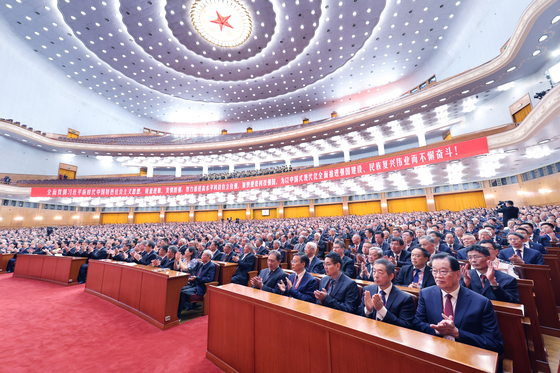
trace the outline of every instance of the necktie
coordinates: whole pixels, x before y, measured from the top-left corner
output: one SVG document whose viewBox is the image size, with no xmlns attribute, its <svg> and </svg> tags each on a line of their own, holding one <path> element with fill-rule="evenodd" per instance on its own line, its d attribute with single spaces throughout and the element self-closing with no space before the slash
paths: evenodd
<svg viewBox="0 0 560 373">
<path fill-rule="evenodd" d="M 395 256 L 395 260 L 398 261 L 399 261 L 399 256 L 401 255 L 397 254 Z"/>
<path fill-rule="evenodd" d="M 481 275 L 480 278 L 482 286 L 483 290 L 485 286 L 485 281 L 487 277 L 485 275 Z"/>
<path fill-rule="evenodd" d="M 517 248 L 516 253 L 522 260 L 522 257 L 521 250 L 519 249 L 518 250 Z"/>
<path fill-rule="evenodd" d="M 415 283 L 418 283 L 419 279 L 419 269 L 414 269 L 414 271 L 413 280 L 411 280 Z"/>
<path fill-rule="evenodd" d="M 381 289 L 380 293 L 383 303 L 384 307 L 386 304 L 386 299 L 385 297 L 386 293 L 382 290 Z"/>
<path fill-rule="evenodd" d="M 300 281 L 299 280 L 299 276 L 296 274 L 294 281 L 295 281 L 295 289 L 297 289 Z"/>
<path fill-rule="evenodd" d="M 446 294 L 446 299 L 445 303 L 444 312 L 446 316 L 454 316 L 453 312 L 453 308 L 451 300 L 452 299 L 452 295 L 450 294 Z"/>
<path fill-rule="evenodd" d="M 197 276 L 198 278 L 200 276 L 203 268 L 203 266 L 201 266 L 201 268 Z"/>
<path fill-rule="evenodd" d="M 328 284 L 327 287 L 327 294 L 331 294 L 332 291 L 334 287 L 334 280 L 332 279 L 330 279 Z"/>
</svg>

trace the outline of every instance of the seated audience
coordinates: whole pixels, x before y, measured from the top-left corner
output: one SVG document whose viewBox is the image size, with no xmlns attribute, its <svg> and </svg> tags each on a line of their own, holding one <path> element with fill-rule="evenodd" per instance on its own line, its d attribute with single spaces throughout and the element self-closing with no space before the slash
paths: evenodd
<svg viewBox="0 0 560 373">
<path fill-rule="evenodd" d="M 317 250 L 317 245 L 313 242 L 308 242 L 305 247 L 305 254 L 308 258 L 308 264 L 306 269 L 309 273 L 324 274 L 325 272 L 323 262 L 316 257 L 315 254 Z"/>
<path fill-rule="evenodd" d="M 306 269 L 309 265 L 309 259 L 304 253 L 296 253 L 291 263 L 292 268 L 295 272 L 287 277 L 285 280 L 281 280 L 278 286 L 281 294 L 297 299 L 309 302 L 314 303 L 316 299 L 314 293 L 317 289 L 318 286 L 317 281 Z"/>
<path fill-rule="evenodd" d="M 358 306 L 359 300 L 357 283 L 341 271 L 342 259 L 337 252 L 329 252 L 326 256 L 324 265 L 327 276 L 322 278 L 319 285 L 319 289 L 314 292 L 316 303 L 327 307 L 351 313 L 355 313 Z"/>
<path fill-rule="evenodd" d="M 422 248 L 418 247 L 413 249 L 411 256 L 411 260 L 412 264 L 404 266 L 400 270 L 394 285 L 405 286 L 418 289 L 429 287 L 435 285 L 435 281 L 431 272 L 431 268 L 427 264 L 430 259 L 430 255 L 428 251 Z"/>
<path fill-rule="evenodd" d="M 514 264 L 528 264 L 545 265 L 544 259 L 542 255 L 539 251 L 524 247 L 523 242 L 524 236 L 518 233 L 510 232 L 507 236 L 510 245 L 511 246 L 507 248 L 500 251 L 498 258 L 504 260 L 509 261 Z"/>
<path fill-rule="evenodd" d="M 278 285 L 287 277 L 287 275 L 280 266 L 282 257 L 279 251 L 275 250 L 271 250 L 268 255 L 267 263 L 269 268 L 262 269 L 258 276 L 251 278 L 251 287 L 278 294 L 282 293 Z"/>
<path fill-rule="evenodd" d="M 211 262 L 212 256 L 211 250 L 205 250 L 202 255 L 201 260 L 201 265 L 199 265 L 196 271 L 189 278 L 189 283 L 183 287 L 181 291 L 177 315 L 180 320 L 181 318 L 181 313 L 185 310 L 189 310 L 193 308 L 193 306 L 190 302 L 190 296 L 196 294 L 204 297 L 206 290 L 206 284 L 215 280 L 216 268 L 215 264 Z"/>
<path fill-rule="evenodd" d="M 233 261 L 238 264 L 236 271 L 232 278 L 232 283 L 248 286 L 249 276 L 248 272 L 254 270 L 255 268 L 256 257 L 253 253 L 254 247 L 252 244 L 248 243 L 243 247 L 243 255 L 233 257 Z"/>
</svg>

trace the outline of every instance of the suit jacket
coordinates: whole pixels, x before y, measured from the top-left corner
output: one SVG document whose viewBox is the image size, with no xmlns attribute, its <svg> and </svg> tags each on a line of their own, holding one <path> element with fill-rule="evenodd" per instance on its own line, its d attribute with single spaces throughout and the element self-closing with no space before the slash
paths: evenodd
<svg viewBox="0 0 560 373">
<path fill-rule="evenodd" d="M 217 252 L 213 255 L 212 260 L 217 261 L 223 261 L 223 259 L 225 256 L 224 252 L 216 251 Z"/>
<path fill-rule="evenodd" d="M 410 252 L 406 250 L 402 250 L 399 257 L 399 261 L 397 261 L 397 267 L 401 267 L 404 265 L 411 264 L 411 254 Z M 384 252 L 384 255 L 395 258 L 393 251 L 389 250 Z"/>
<path fill-rule="evenodd" d="M 241 284 L 246 285 L 249 280 L 249 276 L 248 272 L 254 270 L 256 258 L 254 254 L 250 253 L 245 255 L 239 259 L 237 269 L 233 277 L 237 277 L 238 282 L 235 282 Z"/>
<path fill-rule="evenodd" d="M 104 246 L 103 248 L 94 250 L 88 255 L 89 259 L 95 259 L 97 260 L 102 259 L 106 259 L 107 257 L 107 250 Z M 154 259 L 158 258 L 157 257 L 157 255 L 156 255 Z"/>
<path fill-rule="evenodd" d="M 269 267 L 261 270 L 258 276 L 263 280 L 263 285 L 262 290 L 273 293 L 282 294 L 277 284 L 281 281 L 285 281 L 288 276 L 281 267 L 278 267 L 271 275 Z"/>
<path fill-rule="evenodd" d="M 223 256 L 221 260 L 225 262 L 233 263 L 235 262 L 231 259 L 235 256 L 235 252 L 233 250 L 231 253 L 227 255 L 224 253 L 223 252 Z"/>
<path fill-rule="evenodd" d="M 402 267 L 395 281 L 395 285 L 404 286 L 408 286 L 413 282 L 414 272 L 415 267 L 411 264 L 412 265 L 406 265 Z M 436 285 L 435 280 L 431 272 L 431 268 L 427 265 L 424 269 L 424 274 L 422 278 L 421 285 L 422 288 L 430 287 L 431 286 Z"/>
<path fill-rule="evenodd" d="M 203 296 L 206 292 L 206 288 L 205 283 L 213 282 L 215 278 L 216 269 L 216 265 L 210 261 L 204 265 L 202 263 L 197 267 L 195 272 L 191 274 L 197 277 L 196 278 L 193 285 L 197 287 L 196 294 Z"/>
<path fill-rule="evenodd" d="M 387 299 L 385 307 L 388 311 L 382 321 L 391 324 L 407 328 L 411 328 L 414 317 L 414 300 L 410 295 L 393 286 Z M 377 312 L 375 308 L 374 308 L 372 313 L 367 317 L 365 313 L 365 292 L 369 291 L 371 296 L 378 293 L 378 287 L 376 284 L 367 286 L 363 290 L 362 300 L 358 310 L 360 315 L 376 320 Z"/>
<path fill-rule="evenodd" d="M 413 249 L 421 247 L 413 240 L 408 248 L 407 249 L 405 244 L 405 248 L 404 250 L 411 252 L 412 252 Z"/>
<path fill-rule="evenodd" d="M 259 255 L 267 255 L 268 253 L 268 251 L 265 245 L 263 245 L 256 249 L 256 254 Z"/>
<path fill-rule="evenodd" d="M 451 252 L 454 250 L 457 251 L 464 248 L 464 246 L 460 243 L 456 242 L 453 244 L 453 248 L 449 247 L 450 246 L 446 243 L 444 243 L 439 247 L 444 246 L 442 247 L 446 248 L 446 251 Z"/>
<path fill-rule="evenodd" d="M 306 245 L 305 243 L 299 244 L 299 243 L 294 246 L 293 245 L 293 250 L 298 250 L 300 252 L 304 252 L 304 250 Z"/>
<path fill-rule="evenodd" d="M 523 253 L 522 260 L 527 264 L 546 265 L 544 259 L 541 253 L 536 250 L 524 248 Z M 507 247 L 509 248 L 504 249 L 499 252 L 498 258 L 509 262 L 509 258 L 515 254 L 515 250 L 511 247 Z"/>
<path fill-rule="evenodd" d="M 498 325 L 491 301 L 483 296 L 461 286 L 458 294 L 455 312 L 454 323 L 459 330 L 459 336 L 455 341 L 496 352 L 500 354 L 504 352 L 503 340 Z M 443 308 L 442 295 L 440 288 L 435 286 L 420 290 L 419 299 L 414 324 L 419 331 L 436 336 L 434 329 L 430 327 L 430 324 L 438 324 L 442 319 Z"/>
<path fill-rule="evenodd" d="M 494 274 L 496 281 L 499 285 L 497 288 L 493 288 L 487 280 L 483 289 L 480 278 L 475 269 L 469 270 L 469 271 L 471 279 L 469 288 L 477 293 L 482 295 L 491 300 L 494 300 L 513 303 L 519 303 L 519 297 L 517 280 L 513 277 L 505 273 L 498 271 L 494 271 Z M 461 285 L 465 287 L 463 279 L 461 280 Z"/>
<path fill-rule="evenodd" d="M 390 250 L 390 244 L 386 242 L 383 242 L 383 244 L 379 246 L 383 251 L 384 252 L 388 250 Z M 375 245 L 379 245 L 375 242 L 375 239 L 373 242 L 373 246 L 376 247 L 378 247 Z"/>
<path fill-rule="evenodd" d="M 142 265 L 150 265 L 152 261 L 157 259 L 157 254 L 152 249 L 152 252 L 143 256 L 141 256 L 143 257 L 139 260 L 134 259 L 135 262 Z"/>
<path fill-rule="evenodd" d="M 311 273 L 321 274 L 325 274 L 324 265 L 322 261 L 320 260 L 315 256 L 314 256 L 306 270 Z"/>
<path fill-rule="evenodd" d="M 373 275 L 373 265 L 368 263 L 367 265 L 366 263 L 366 267 L 369 274 L 369 277 L 366 277 L 362 276 L 361 269 L 361 268 L 358 276 L 357 279 L 366 281 L 370 281 L 374 282 Z"/>
<path fill-rule="evenodd" d="M 174 263 L 175 259 L 169 259 L 166 255 L 161 261 L 159 266 L 160 268 L 164 268 L 173 269 L 174 267 Z"/>
<path fill-rule="evenodd" d="M 297 274 L 294 273 L 287 277 L 291 282 L 293 286 L 288 290 L 284 294 L 284 295 L 301 300 L 313 303 L 315 303 L 316 299 L 314 293 L 315 290 L 317 290 L 318 286 L 317 280 L 310 273 L 306 271 L 296 290 L 294 281 Z"/>
<path fill-rule="evenodd" d="M 364 252 L 362 251 L 363 245 L 363 241 L 361 241 L 357 248 L 357 252 L 358 254 L 362 254 Z M 354 247 L 356 246 L 352 244 L 352 245 L 349 246 L 349 249 Z"/>
<path fill-rule="evenodd" d="M 529 248 L 539 251 L 542 254 L 548 254 L 548 251 L 542 244 L 530 241 L 529 242 Z"/>
<path fill-rule="evenodd" d="M 456 256 L 457 260 L 467 260 L 467 257 L 466 248 L 462 248 L 456 252 Z"/>
<path fill-rule="evenodd" d="M 445 252 L 449 254 L 452 254 L 452 250 L 448 247 L 448 245 L 442 242 L 440 242 L 439 246 L 435 249 L 440 252 Z"/>
<path fill-rule="evenodd" d="M 341 273 L 338 283 L 335 287 L 322 303 L 318 299 L 315 303 L 331 308 L 351 313 L 355 313 L 360 300 L 359 300 L 357 283 L 343 273 Z M 327 290 L 327 286 L 332 279 L 328 276 L 326 276 L 321 279 L 319 286 L 319 290 Z"/>
<path fill-rule="evenodd" d="M 342 258 L 342 263 L 341 268 L 342 272 L 351 278 L 354 278 L 355 276 L 354 262 L 351 257 L 350 257 L 346 255 Z"/>
<path fill-rule="evenodd" d="M 517 207 L 513 206 L 507 206 L 505 207 L 500 209 L 496 209 L 496 212 L 504 214 L 503 215 L 503 222 L 504 226 L 508 226 L 507 225 L 508 220 L 513 219 L 517 219 L 518 217 L 519 210 Z"/>
<path fill-rule="evenodd" d="M 285 243 L 281 245 L 281 248 L 287 250 L 292 250 L 294 249 L 292 243 L 291 245 L 290 241 L 286 241 Z"/>
</svg>

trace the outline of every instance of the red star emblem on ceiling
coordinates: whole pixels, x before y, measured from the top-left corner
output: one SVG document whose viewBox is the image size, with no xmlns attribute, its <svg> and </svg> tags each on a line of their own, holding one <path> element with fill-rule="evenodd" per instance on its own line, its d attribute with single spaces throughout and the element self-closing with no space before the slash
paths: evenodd
<svg viewBox="0 0 560 373">
<path fill-rule="evenodd" d="M 216 11 L 218 19 L 210 21 L 210 22 L 215 23 L 220 25 L 220 31 L 223 31 L 223 28 L 224 26 L 229 27 L 233 29 L 233 27 L 228 23 L 228 19 L 232 16 L 223 17 Z"/>
</svg>

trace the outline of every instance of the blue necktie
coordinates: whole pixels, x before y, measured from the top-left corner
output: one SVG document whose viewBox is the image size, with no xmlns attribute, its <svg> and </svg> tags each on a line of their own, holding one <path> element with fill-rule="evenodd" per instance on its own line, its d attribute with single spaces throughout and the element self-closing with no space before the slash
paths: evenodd
<svg viewBox="0 0 560 373">
<path fill-rule="evenodd" d="M 386 294 L 382 289 L 380 292 L 384 307 L 386 304 L 386 300 L 385 296 Z"/>
<path fill-rule="evenodd" d="M 414 273 L 413 280 L 412 280 L 414 283 L 418 283 L 419 281 L 419 271 L 418 269 L 414 269 Z"/>
</svg>

